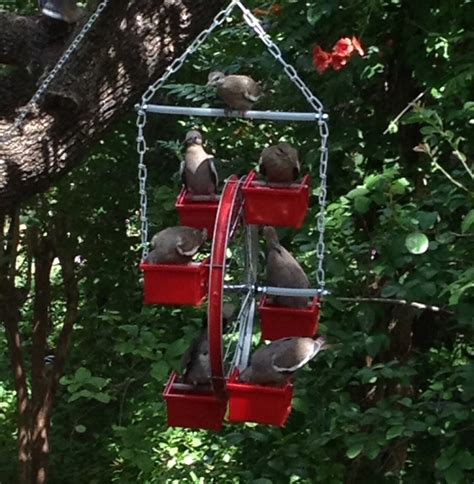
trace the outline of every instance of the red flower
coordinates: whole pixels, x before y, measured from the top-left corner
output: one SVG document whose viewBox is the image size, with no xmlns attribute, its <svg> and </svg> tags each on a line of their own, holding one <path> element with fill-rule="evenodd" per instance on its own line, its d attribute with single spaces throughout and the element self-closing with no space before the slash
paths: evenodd
<svg viewBox="0 0 474 484">
<path fill-rule="evenodd" d="M 346 56 L 339 55 L 333 54 L 331 57 L 331 64 L 334 70 L 337 71 L 341 70 L 346 65 L 348 61 L 348 57 Z"/>
<path fill-rule="evenodd" d="M 340 38 L 334 46 L 332 50 L 332 54 L 338 56 L 348 58 L 352 53 L 354 49 L 354 47 L 350 38 Z"/>
<path fill-rule="evenodd" d="M 352 44 L 355 50 L 360 56 L 364 56 L 365 53 L 362 47 L 360 42 L 357 38 L 353 36 L 351 40 L 352 40 Z"/>
<path fill-rule="evenodd" d="M 313 51 L 313 63 L 318 73 L 321 74 L 331 66 L 336 71 L 338 71 L 345 67 L 350 58 L 357 53 L 361 56 L 364 56 L 364 51 L 359 40 L 354 35 L 351 39 L 347 37 L 339 39 L 333 47 L 331 54 L 327 53 L 318 46 L 315 47 Z"/>
<path fill-rule="evenodd" d="M 313 63 L 318 73 L 321 74 L 328 69 L 331 64 L 331 55 L 325 51 L 320 48 L 319 46 L 315 46 L 313 53 Z"/>
</svg>

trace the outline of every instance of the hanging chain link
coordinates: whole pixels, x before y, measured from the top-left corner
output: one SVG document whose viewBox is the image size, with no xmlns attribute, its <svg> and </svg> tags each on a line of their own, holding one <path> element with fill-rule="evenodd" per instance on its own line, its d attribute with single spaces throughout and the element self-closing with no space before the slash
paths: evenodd
<svg viewBox="0 0 474 484">
<path fill-rule="evenodd" d="M 146 124 L 146 113 L 144 109 L 139 109 L 138 112 L 136 124 L 138 131 L 136 142 L 137 142 L 137 152 L 139 156 L 138 173 L 139 183 L 140 205 L 141 238 L 142 254 L 142 260 L 148 255 L 148 231 L 147 208 L 147 195 L 146 190 L 147 172 L 147 168 L 144 162 L 145 154 L 147 150 L 146 141 L 144 135 L 144 128 Z"/>
<path fill-rule="evenodd" d="M 324 240 L 327 197 L 328 138 L 329 134 L 329 128 L 324 116 L 324 108 L 322 103 L 310 90 L 299 76 L 294 67 L 285 61 L 279 48 L 265 31 L 256 17 L 238 0 L 232 0 L 227 8 L 218 13 L 209 28 L 201 32 L 180 57 L 176 58 L 166 69 L 164 75 L 148 87 L 147 91 L 143 94 L 140 105 L 136 107 L 138 112 L 137 121 L 138 132 L 137 143 L 137 151 L 139 155 L 139 173 L 141 218 L 141 234 L 143 257 L 148 253 L 147 245 L 148 233 L 146 186 L 146 167 L 143 162 L 146 149 L 146 143 L 143 132 L 146 121 L 146 105 L 168 79 L 172 75 L 181 68 L 188 56 L 194 53 L 207 39 L 213 31 L 225 21 L 236 5 L 241 9 L 245 21 L 261 40 L 275 59 L 280 63 L 290 80 L 296 85 L 307 101 L 319 115 L 318 125 L 321 139 L 319 172 L 320 186 L 318 199 L 320 208 L 317 218 L 317 228 L 319 235 L 316 250 L 317 263 L 316 276 L 320 290 L 325 290 L 325 275 L 324 266 L 325 244 Z"/>
<path fill-rule="evenodd" d="M 21 114 L 17 117 L 12 125 L 4 134 L 0 139 L 2 141 L 6 141 L 10 139 L 14 136 L 14 133 L 20 129 L 29 113 L 30 113 L 41 99 L 58 73 L 69 60 L 71 56 L 77 49 L 86 35 L 90 30 L 102 12 L 106 7 L 109 1 L 110 0 L 103 0 L 97 7 L 95 11 L 89 18 L 80 31 L 43 81 L 31 99 L 22 110 Z"/>
</svg>

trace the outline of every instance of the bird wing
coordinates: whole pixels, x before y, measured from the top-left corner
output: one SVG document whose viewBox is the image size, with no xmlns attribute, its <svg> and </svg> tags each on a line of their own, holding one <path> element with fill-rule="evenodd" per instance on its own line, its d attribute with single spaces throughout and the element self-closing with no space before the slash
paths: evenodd
<svg viewBox="0 0 474 484">
<path fill-rule="evenodd" d="M 182 183 L 187 189 L 186 176 L 186 162 L 183 160 L 180 164 L 180 168 L 179 173 Z"/>
<path fill-rule="evenodd" d="M 259 84 L 251 78 L 247 76 L 242 76 L 244 79 L 245 90 L 244 90 L 243 94 L 245 98 L 252 102 L 256 102 L 262 95 L 262 90 Z"/>
<path fill-rule="evenodd" d="M 218 181 L 219 181 L 217 169 L 216 170 L 215 163 L 216 159 L 213 157 L 211 157 L 207 159 L 210 171 L 211 177 L 214 183 L 217 192 Z"/>
<path fill-rule="evenodd" d="M 274 248 L 269 252 L 267 260 L 267 280 L 269 285 L 273 285 L 279 287 L 308 288 L 309 286 L 309 279 L 295 258 L 283 247 L 279 245 L 278 249 Z"/>
<path fill-rule="evenodd" d="M 187 240 L 181 236 L 178 236 L 176 240 L 176 251 L 181 255 L 191 257 L 197 253 L 199 249 L 201 244 L 194 241 Z"/>
<path fill-rule="evenodd" d="M 272 358 L 272 366 L 276 371 L 283 372 L 294 372 L 301 368 L 317 355 L 319 352 L 325 348 L 325 338 L 321 337 L 316 340 L 309 338 L 304 338 L 297 337 L 293 338 L 286 338 L 282 340 L 279 340 L 280 346 L 276 348 Z"/>
</svg>

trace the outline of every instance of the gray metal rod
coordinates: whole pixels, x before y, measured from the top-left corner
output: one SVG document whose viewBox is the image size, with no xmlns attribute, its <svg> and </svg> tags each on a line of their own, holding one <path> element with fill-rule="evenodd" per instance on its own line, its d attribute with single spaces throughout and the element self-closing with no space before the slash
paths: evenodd
<svg viewBox="0 0 474 484">
<path fill-rule="evenodd" d="M 309 297 L 313 297 L 319 295 L 328 295 L 331 293 L 327 290 L 315 289 L 311 288 L 307 289 L 286 288 L 266 286 L 256 286 L 256 292 L 266 294 L 272 296 Z"/>
<path fill-rule="evenodd" d="M 223 287 L 224 291 L 232 292 L 236 292 L 237 293 L 246 291 L 250 289 L 251 288 L 247 285 L 243 284 L 235 285 L 229 284 L 225 284 Z"/>
<path fill-rule="evenodd" d="M 328 114 L 324 113 L 321 115 L 315 112 L 286 112 L 264 111 L 254 111 L 252 110 L 243 112 L 237 111 L 229 111 L 219 108 L 205 108 L 159 105 L 148 104 L 143 107 L 147 112 L 160 114 L 187 116 L 221 117 L 234 118 L 257 119 L 276 121 L 301 121 L 314 122 L 321 118 L 324 120 L 328 119 Z"/>
</svg>

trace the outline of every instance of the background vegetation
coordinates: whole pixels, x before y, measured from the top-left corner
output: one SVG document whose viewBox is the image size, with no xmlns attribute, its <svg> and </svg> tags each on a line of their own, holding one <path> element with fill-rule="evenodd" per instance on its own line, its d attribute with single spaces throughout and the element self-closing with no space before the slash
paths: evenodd
<svg viewBox="0 0 474 484">
<path fill-rule="evenodd" d="M 63 250 L 75 257 L 80 294 L 80 312 L 53 416 L 50 483 L 207 482 L 302 483 L 375 482 L 472 482 L 474 474 L 472 401 L 474 396 L 473 352 L 474 276 L 473 144 L 468 132 L 474 122 L 472 35 L 473 4 L 469 1 L 341 0 L 282 0 L 275 11 L 268 2 L 252 1 L 270 34 L 330 113 L 330 151 L 326 281 L 334 296 L 324 303 L 321 330 L 334 346 L 297 377 L 293 412 L 284 430 L 251 425 L 227 426 L 220 435 L 167 428 L 161 389 L 187 343 L 199 329 L 201 314 L 194 310 L 142 306 L 137 191 L 134 113 L 103 141 L 85 164 L 21 210 L 21 256 L 27 261 L 30 233 L 48 235 L 60 221 L 68 227 Z M 304 99 L 237 15 L 181 69 L 159 99 L 182 105 L 213 104 L 212 94 L 202 88 L 211 69 L 249 73 L 265 85 L 264 109 L 307 110 Z M 244 173 L 256 164 L 261 149 L 269 143 L 284 139 L 298 146 L 305 169 L 318 178 L 318 135 L 316 126 L 256 123 L 244 121 L 207 120 L 200 124 L 208 147 L 222 159 L 221 174 Z M 186 130 L 200 121 L 155 117 L 147 124 L 151 232 L 177 223 L 174 203 L 179 187 L 177 150 Z M 16 436 L 15 397 L 5 333 L 0 330 L 0 483 L 15 482 Z M 317 75 L 311 60 L 315 43 L 328 50 L 341 36 L 359 37 L 366 51 L 365 58 L 353 57 L 345 69 Z M 282 231 L 283 241 L 303 263 L 314 282 L 316 197 L 313 193 L 312 209 L 301 232 Z M 56 259 L 51 274 L 50 344 L 53 348 L 65 309 L 62 276 Z M 35 299 L 34 286 L 21 311 L 25 350 L 30 352 Z M 389 297 L 439 306 L 441 311 L 415 309 L 411 306 L 359 301 L 340 301 L 337 297 L 360 298 Z M 422 255 L 408 251 L 406 241 L 411 234 L 425 234 L 430 244 Z M 18 0 L 12 8 L 33 8 Z M 26 277 L 26 262 L 17 277 Z"/>
</svg>

